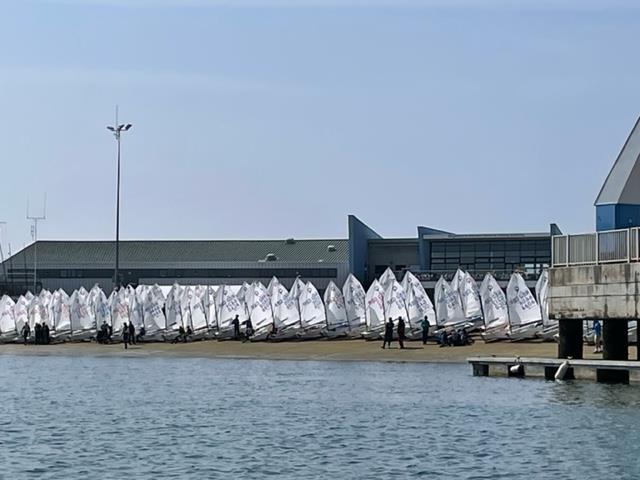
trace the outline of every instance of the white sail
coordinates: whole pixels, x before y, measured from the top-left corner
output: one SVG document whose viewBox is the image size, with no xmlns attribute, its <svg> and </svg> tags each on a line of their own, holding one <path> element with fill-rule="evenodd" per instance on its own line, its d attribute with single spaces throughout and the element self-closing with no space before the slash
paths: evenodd
<svg viewBox="0 0 640 480">
<path fill-rule="evenodd" d="M 292 297 L 295 301 L 299 301 L 299 298 L 302 292 L 303 292 L 305 288 L 305 284 L 298 276 L 293 283 L 293 284 L 289 292 Z"/>
<path fill-rule="evenodd" d="M 248 317 L 244 299 L 244 294 L 245 288 L 236 289 L 237 295 L 230 286 L 223 285 L 218 290 L 216 299 L 218 307 L 218 325 L 220 330 L 227 330 L 232 328 L 232 321 L 237 315 L 240 323 L 241 324 L 246 321 Z"/>
<path fill-rule="evenodd" d="M 554 325 L 558 322 L 549 318 L 549 307 L 548 303 L 549 283 L 548 270 L 544 269 L 542 272 L 536 284 L 535 288 L 537 300 L 540 307 L 542 320 L 544 326 Z"/>
<path fill-rule="evenodd" d="M 93 313 L 95 320 L 98 330 L 105 322 L 108 326 L 111 322 L 111 311 L 107 297 L 101 288 L 96 284 L 89 292 L 89 306 Z"/>
<path fill-rule="evenodd" d="M 152 334 L 156 332 L 164 330 L 166 327 L 166 319 L 162 309 L 164 305 L 165 299 L 162 291 L 157 284 L 143 292 L 143 305 L 144 323 L 146 334 Z"/>
<path fill-rule="evenodd" d="M 480 288 L 480 295 L 483 307 L 485 326 L 485 330 L 508 326 L 509 321 L 506 297 L 501 287 L 491 274 L 487 273 L 484 278 Z"/>
<path fill-rule="evenodd" d="M 42 325 L 45 320 L 46 322 L 46 310 L 41 304 L 39 296 L 34 296 L 27 307 L 28 309 L 29 324 L 33 329 L 36 323 Z"/>
<path fill-rule="evenodd" d="M 270 331 L 274 322 L 270 296 L 266 287 L 260 282 L 254 282 L 247 290 L 245 297 L 250 319 L 254 330 L 256 334 Z"/>
<path fill-rule="evenodd" d="M 165 305 L 166 319 L 166 330 L 171 331 L 177 331 L 183 324 L 182 317 L 181 298 L 182 300 L 183 291 L 182 287 L 175 282 L 166 297 Z"/>
<path fill-rule="evenodd" d="M 194 328 L 191 316 L 191 311 L 190 307 L 194 294 L 194 288 L 191 286 L 185 286 L 182 295 L 180 299 L 180 308 L 182 315 L 182 324 L 185 329 L 190 328 L 194 329 Z"/>
<path fill-rule="evenodd" d="M 464 272 L 462 280 L 459 286 L 459 292 L 464 313 L 466 318 L 471 320 L 479 318 L 482 318 L 482 307 L 480 301 L 480 297 L 477 285 L 475 280 L 468 272 Z"/>
<path fill-rule="evenodd" d="M 411 272 L 407 271 L 404 276 L 402 284 L 407 296 L 406 300 L 408 320 L 411 328 L 416 329 L 421 328 L 421 322 L 426 315 L 430 325 L 436 326 L 436 317 L 434 307 L 422 284 Z"/>
<path fill-rule="evenodd" d="M 205 311 L 207 324 L 209 328 L 217 328 L 217 318 L 216 295 L 217 287 L 216 287 L 210 285 L 206 287 L 205 286 L 206 290 L 203 296 L 203 300 Z"/>
<path fill-rule="evenodd" d="M 298 303 L 282 284 L 279 284 L 277 288 L 273 290 L 271 297 L 271 303 L 276 327 L 278 330 L 287 329 L 294 329 L 300 326 L 300 314 L 298 308 Z"/>
<path fill-rule="evenodd" d="M 398 318 L 401 317 L 407 320 L 406 299 L 406 293 L 398 281 L 394 279 L 388 286 L 385 291 L 385 312 L 386 316 L 393 319 L 394 323 L 397 323 Z"/>
<path fill-rule="evenodd" d="M 121 288 L 111 296 L 111 309 L 112 327 L 114 333 L 122 331 L 125 322 L 128 324 L 130 318 L 129 307 L 125 288 Z"/>
<path fill-rule="evenodd" d="M 129 313 L 130 321 L 134 326 L 136 330 L 140 329 L 144 323 L 144 310 L 143 303 L 144 293 L 146 289 L 146 286 L 140 285 L 134 290 L 130 285 L 126 290 L 127 298 L 129 306 Z"/>
<path fill-rule="evenodd" d="M 365 298 L 366 310 L 366 324 L 369 331 L 379 330 L 384 328 L 385 323 L 384 290 L 381 284 L 375 279 L 367 291 Z"/>
<path fill-rule="evenodd" d="M 276 276 L 273 276 L 270 281 L 267 287 L 267 291 L 270 297 L 275 293 L 280 286 L 281 284 L 279 280 Z"/>
<path fill-rule="evenodd" d="M 317 328 L 326 326 L 326 312 L 321 298 L 316 288 L 311 282 L 307 282 L 304 289 L 301 293 L 299 298 L 301 318 L 301 324 L 304 329 Z"/>
<path fill-rule="evenodd" d="M 58 335 L 62 332 L 70 331 L 71 327 L 71 321 L 69 297 L 65 291 L 60 289 L 53 293 L 52 303 L 53 301 L 54 323 L 54 330 Z"/>
<path fill-rule="evenodd" d="M 465 321 L 464 313 L 460 302 L 460 298 L 457 291 L 454 291 L 447 281 L 441 276 L 437 282 L 434 291 L 437 326 L 446 326 L 451 325 Z"/>
<path fill-rule="evenodd" d="M 390 267 L 388 267 L 379 278 L 379 282 L 382 286 L 385 292 L 388 288 L 396 279 L 395 273 L 393 271 Z"/>
<path fill-rule="evenodd" d="M 16 329 L 20 334 L 24 325 L 29 323 L 28 309 L 29 301 L 26 296 L 20 296 L 14 306 L 14 314 Z M 33 299 L 32 295 L 30 298 Z"/>
<path fill-rule="evenodd" d="M 459 295 L 460 295 L 461 289 L 461 285 L 463 284 L 465 276 L 466 271 L 465 273 L 462 269 L 458 268 L 450 283 L 450 285 L 451 289 Z"/>
<path fill-rule="evenodd" d="M 0 335 L 5 336 L 15 336 L 17 333 L 14 311 L 15 302 L 7 295 L 3 295 L 0 301 Z"/>
<path fill-rule="evenodd" d="M 74 332 L 90 330 L 95 328 L 95 319 L 90 309 L 88 301 L 89 294 L 82 286 L 81 289 L 74 291 L 70 299 L 71 330 Z"/>
<path fill-rule="evenodd" d="M 46 323 L 50 329 L 53 327 L 53 319 L 51 307 L 52 294 L 49 290 L 43 289 L 38 296 L 39 300 L 40 316 L 42 320 L 42 323 Z"/>
<path fill-rule="evenodd" d="M 524 325 L 537 322 L 541 320 L 541 313 L 538 305 L 533 295 L 530 291 L 520 273 L 513 273 L 508 284 L 506 293 L 509 312 L 509 319 L 512 327 Z"/>
<path fill-rule="evenodd" d="M 333 281 L 331 280 L 324 293 L 324 301 L 326 313 L 327 326 L 330 330 L 343 329 L 347 329 L 349 324 L 348 321 L 343 294 Z"/>
<path fill-rule="evenodd" d="M 344 299 L 349 328 L 352 333 L 360 333 L 366 326 L 366 293 L 361 283 L 353 274 L 349 274 L 343 286 L 342 292 Z"/>
<path fill-rule="evenodd" d="M 193 288 L 193 293 L 190 300 L 189 307 L 191 322 L 192 327 L 194 331 L 205 329 L 208 327 L 205 306 L 205 301 L 206 287 L 202 286 L 197 286 Z"/>
</svg>

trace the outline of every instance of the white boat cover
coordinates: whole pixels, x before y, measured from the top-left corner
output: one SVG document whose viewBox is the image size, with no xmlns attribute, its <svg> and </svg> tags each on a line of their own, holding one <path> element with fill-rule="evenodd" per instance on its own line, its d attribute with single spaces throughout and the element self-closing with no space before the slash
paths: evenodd
<svg viewBox="0 0 640 480">
<path fill-rule="evenodd" d="M 144 326 L 147 334 L 151 334 L 166 329 L 167 321 L 162 309 L 164 305 L 165 299 L 162 290 L 158 285 L 155 285 L 145 291 L 143 298 Z"/>
<path fill-rule="evenodd" d="M 271 303 L 275 322 L 277 330 L 288 329 L 294 329 L 300 327 L 300 316 L 298 308 L 298 303 L 282 284 L 279 284 L 278 287 L 273 290 L 271 297 Z"/>
<path fill-rule="evenodd" d="M 441 276 L 437 282 L 434 289 L 436 316 L 438 326 L 446 326 L 464 322 L 465 318 L 458 292 L 454 291 L 447 281 Z"/>
<path fill-rule="evenodd" d="M 344 284 L 342 289 L 350 332 L 362 332 L 366 326 L 366 293 L 361 283 L 353 274 L 349 274 Z"/>
<path fill-rule="evenodd" d="M 246 292 L 245 297 L 250 319 L 255 333 L 270 332 L 274 321 L 270 297 L 266 287 L 260 282 L 253 282 Z"/>
<path fill-rule="evenodd" d="M 402 283 L 407 295 L 406 300 L 408 319 L 410 327 L 414 329 L 420 328 L 421 321 L 426 316 L 431 326 L 436 326 L 436 317 L 433 305 L 420 281 L 411 272 L 407 271 L 403 279 Z"/>
<path fill-rule="evenodd" d="M 395 274 L 392 269 L 388 267 L 379 278 L 379 282 L 382 286 L 385 291 L 386 291 L 391 284 L 395 281 L 397 280 Z"/>
<path fill-rule="evenodd" d="M 533 295 L 527 286 L 522 276 L 518 273 L 513 273 L 508 284 L 506 293 L 509 312 L 509 319 L 512 327 L 521 326 L 532 323 L 541 321 L 541 313 L 538 305 Z"/>
<path fill-rule="evenodd" d="M 545 326 L 557 325 L 557 321 L 549 319 L 549 306 L 548 301 L 549 285 L 548 270 L 544 269 L 542 272 L 536 284 L 535 288 L 537 300 L 540 307 L 543 324 Z"/>
<path fill-rule="evenodd" d="M 496 280 L 490 273 L 486 273 L 480 288 L 480 295 L 482 302 L 484 313 L 485 330 L 508 326 L 509 322 L 506 296 Z"/>
<path fill-rule="evenodd" d="M 472 320 L 482 318 L 482 308 L 478 288 L 475 279 L 468 272 L 464 272 L 462 281 L 459 285 L 459 291 L 464 313 L 466 318 Z"/>
<path fill-rule="evenodd" d="M 324 299 L 326 314 L 327 327 L 331 330 L 342 329 L 347 329 L 349 325 L 343 294 L 333 281 L 330 281 L 329 284 L 325 290 Z"/>
<path fill-rule="evenodd" d="M 16 326 L 14 311 L 15 302 L 8 296 L 4 294 L 0 300 L 0 335 L 6 336 L 7 335 L 17 335 L 18 333 Z"/>
<path fill-rule="evenodd" d="M 385 327 L 385 312 L 384 289 L 378 280 L 374 280 L 367 292 L 365 297 L 366 309 L 366 325 L 368 330 L 371 331 L 379 330 Z"/>
<path fill-rule="evenodd" d="M 385 291 L 384 302 L 385 300 L 385 312 L 386 316 L 393 319 L 394 323 L 396 323 L 400 316 L 406 320 L 408 318 L 406 306 L 406 293 L 398 281 L 394 279 L 388 286 Z"/>
<path fill-rule="evenodd" d="M 316 288 L 311 282 L 307 282 L 304 289 L 300 294 L 299 300 L 301 312 L 301 324 L 303 329 L 326 327 L 326 312 L 321 298 Z"/>
</svg>

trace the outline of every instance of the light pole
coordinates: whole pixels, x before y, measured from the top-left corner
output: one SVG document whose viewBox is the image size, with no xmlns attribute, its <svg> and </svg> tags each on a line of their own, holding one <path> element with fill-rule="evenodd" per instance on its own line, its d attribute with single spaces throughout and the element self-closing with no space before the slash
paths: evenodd
<svg viewBox="0 0 640 480">
<path fill-rule="evenodd" d="M 33 295 L 37 294 L 37 252 L 38 230 L 38 222 L 41 220 L 46 220 L 46 192 L 44 198 L 44 205 L 43 212 L 42 216 L 30 215 L 29 204 L 27 200 L 27 219 L 32 220 L 33 224 L 31 228 L 31 234 L 34 241 L 33 247 L 34 246 L 33 283 Z M 26 270 L 25 272 L 25 281 L 26 279 Z"/>
<path fill-rule="evenodd" d="M 118 289 L 120 285 L 119 278 L 119 222 L 120 200 L 120 173 L 121 169 L 120 165 L 121 151 L 121 133 L 129 130 L 132 126 L 132 124 L 118 124 L 118 108 L 116 105 L 116 111 L 115 126 L 107 126 L 107 129 L 113 133 L 117 143 L 117 187 L 116 210 L 116 230 L 115 255 L 114 289 Z"/>
</svg>

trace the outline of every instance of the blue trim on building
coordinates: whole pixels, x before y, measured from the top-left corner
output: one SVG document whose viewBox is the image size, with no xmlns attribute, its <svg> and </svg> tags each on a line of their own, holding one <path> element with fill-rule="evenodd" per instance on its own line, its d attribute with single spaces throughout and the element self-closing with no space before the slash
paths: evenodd
<svg viewBox="0 0 640 480">
<path fill-rule="evenodd" d="M 640 205 L 630 204 L 605 204 L 596 206 L 596 231 L 603 231 L 627 228 L 640 226 Z"/>
<path fill-rule="evenodd" d="M 372 229 L 353 215 L 348 215 L 348 227 L 349 237 L 348 241 L 349 263 L 350 272 L 354 274 L 359 281 L 366 282 L 367 274 L 368 244 L 368 239 L 381 239 L 382 237 Z"/>
</svg>

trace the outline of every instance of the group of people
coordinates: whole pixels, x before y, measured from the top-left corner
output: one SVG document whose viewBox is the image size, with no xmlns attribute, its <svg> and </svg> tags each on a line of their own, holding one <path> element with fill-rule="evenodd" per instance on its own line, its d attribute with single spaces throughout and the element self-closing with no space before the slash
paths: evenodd
<svg viewBox="0 0 640 480">
<path fill-rule="evenodd" d="M 144 325 L 140 327 L 139 331 L 136 333 L 135 325 L 131 322 L 124 322 L 122 332 L 122 338 L 125 350 L 130 345 L 135 345 L 144 341 L 144 337 L 146 333 Z M 102 324 L 96 335 L 96 342 L 103 344 L 107 344 L 111 343 L 113 334 L 113 327 L 105 321 Z"/>
<path fill-rule="evenodd" d="M 45 345 L 51 343 L 50 329 L 47 323 L 43 322 L 42 324 L 38 323 L 35 323 L 34 328 L 34 343 L 38 345 Z M 21 336 L 23 337 L 24 345 L 27 344 L 31 335 L 31 328 L 29 324 L 25 323 L 21 330 Z"/>
<path fill-rule="evenodd" d="M 389 318 L 385 326 L 382 349 L 386 349 L 387 345 L 390 349 L 394 336 L 394 323 L 392 318 Z M 399 316 L 396 331 L 396 335 L 400 349 L 404 349 L 404 341 L 406 338 L 406 324 L 403 318 Z M 422 341 L 423 345 L 427 344 L 429 336 L 430 322 L 427 316 L 421 321 Z"/>
<path fill-rule="evenodd" d="M 193 334 L 193 330 L 192 330 L 191 326 L 187 326 L 186 331 L 185 328 L 181 325 L 178 330 L 178 335 L 170 342 L 173 344 L 179 343 L 181 342 L 186 343 L 190 339 Z"/>
<path fill-rule="evenodd" d="M 451 346 L 464 346 L 469 345 L 473 343 L 473 339 L 469 336 L 466 328 L 456 329 L 449 331 L 445 329 L 442 330 L 437 337 L 437 341 L 440 347 Z"/>
<path fill-rule="evenodd" d="M 241 334 L 240 329 L 241 324 L 237 314 L 232 321 L 232 325 L 234 330 L 233 339 L 236 340 L 242 340 L 243 343 L 250 340 L 254 333 L 253 325 L 250 318 L 241 323 L 245 327 L 244 335 Z M 271 333 L 275 333 L 275 325 L 274 328 Z"/>
</svg>

